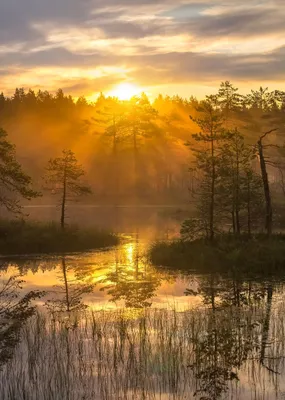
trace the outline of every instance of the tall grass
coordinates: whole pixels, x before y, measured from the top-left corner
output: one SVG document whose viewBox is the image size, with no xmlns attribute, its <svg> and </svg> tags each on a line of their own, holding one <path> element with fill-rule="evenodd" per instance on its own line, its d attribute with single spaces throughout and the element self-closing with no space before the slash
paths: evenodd
<svg viewBox="0 0 285 400">
<path fill-rule="evenodd" d="M 36 222 L 16 221 L 0 220 L 0 254 L 4 255 L 11 254 L 27 254 L 54 253 L 75 252 L 96 249 L 111 246 L 118 244 L 119 240 L 115 234 L 93 228 L 86 229 L 82 229 L 76 226 L 71 225 L 62 230 L 58 224 L 52 223 L 47 224 Z"/>
<path fill-rule="evenodd" d="M 174 309 L 150 310 L 87 311 L 83 314 L 61 315 L 39 313 L 23 329 L 21 342 L 16 350 L 14 358 L 4 366 L 0 374 L 0 398 L 4 400 L 74 400 L 162 399 L 226 399 L 230 398 L 245 399 L 247 394 L 254 390 L 256 399 L 266 398 L 275 399 L 274 391 L 276 375 L 270 381 L 271 373 L 267 368 L 262 367 L 259 361 L 262 343 L 265 309 L 247 309 L 228 308 L 220 312 L 205 309 L 178 311 Z M 267 351 L 271 368 L 285 371 L 282 356 L 285 347 L 284 312 L 275 315 L 273 327 L 270 336 L 278 335 L 278 342 Z M 268 382 L 266 388 L 261 387 L 264 381 Z"/>
</svg>

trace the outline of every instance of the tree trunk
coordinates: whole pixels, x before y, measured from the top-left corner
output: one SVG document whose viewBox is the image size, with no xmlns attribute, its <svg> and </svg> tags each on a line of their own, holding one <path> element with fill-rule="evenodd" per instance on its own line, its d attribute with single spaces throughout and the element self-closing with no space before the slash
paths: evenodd
<svg viewBox="0 0 285 400">
<path fill-rule="evenodd" d="M 240 219 L 238 205 L 236 205 L 236 211 L 235 209 L 236 219 L 236 232 L 239 236 L 240 234 Z"/>
<path fill-rule="evenodd" d="M 236 204 L 235 208 L 236 216 L 236 227 L 237 233 L 239 236 L 241 232 L 240 221 L 240 214 L 239 216 L 240 208 L 240 164 L 239 155 L 238 146 L 236 145 L 236 190 L 236 196 L 235 194 L 236 200 Z M 236 136 L 236 140 L 237 142 L 237 138 Z"/>
<path fill-rule="evenodd" d="M 236 234 L 236 227 L 235 212 L 233 208 L 232 213 L 232 223 L 233 233 Z"/>
<path fill-rule="evenodd" d="M 64 257 L 62 259 L 62 266 L 64 282 L 65 287 L 66 305 L 67 312 L 70 312 L 70 307 L 69 292 L 67 276 L 66 265 Z"/>
<path fill-rule="evenodd" d="M 266 215 L 265 228 L 269 237 L 272 233 L 272 223 L 273 215 L 271 197 L 270 189 L 267 170 L 266 165 L 266 160 L 265 162 L 263 147 L 262 140 L 261 138 L 258 142 L 258 146 L 261 170 L 264 189 L 265 198 L 266 206 Z"/>
<path fill-rule="evenodd" d="M 65 227 L 65 217 L 66 199 L 66 170 L 65 168 L 64 174 L 63 191 L 62 201 L 61 206 L 61 227 L 64 231 Z"/>
<path fill-rule="evenodd" d="M 261 352 L 260 360 L 261 364 L 263 364 L 265 359 L 265 356 L 266 348 L 268 344 L 269 331 L 270 325 L 270 321 L 272 305 L 273 295 L 273 288 L 270 284 L 267 289 L 267 299 L 266 312 L 265 319 L 263 325 L 262 337 Z"/>
<path fill-rule="evenodd" d="M 135 238 L 134 251 L 134 258 L 133 260 L 135 268 L 135 281 L 136 283 L 139 279 L 139 232 L 140 231 L 136 230 Z"/>
<path fill-rule="evenodd" d="M 215 313 L 216 309 L 215 296 L 216 298 L 215 278 L 213 274 L 211 274 L 210 279 L 210 291 L 211 305 L 213 313 Z"/>
<path fill-rule="evenodd" d="M 215 190 L 215 177 L 216 173 L 214 155 L 214 141 L 212 138 L 211 145 L 212 167 L 211 187 L 211 191 L 210 208 L 210 241 L 213 241 L 214 237 L 214 214 Z"/>
<path fill-rule="evenodd" d="M 249 179 L 248 177 L 247 188 L 247 221 L 248 231 L 248 235 L 251 236 L 251 197 L 250 192 L 251 188 L 250 187 Z"/>
<path fill-rule="evenodd" d="M 112 164 L 113 168 L 111 172 L 112 176 L 111 183 L 112 181 L 112 194 L 114 198 L 116 203 L 117 203 L 117 199 L 119 198 L 120 192 L 120 174 L 119 170 L 118 153 L 118 145 L 117 136 L 116 123 L 114 119 L 113 120 L 113 141 L 112 160 Z"/>
<path fill-rule="evenodd" d="M 138 177 L 139 173 L 138 168 L 138 155 L 137 138 L 137 134 L 134 128 L 133 133 L 133 141 L 134 159 L 134 186 L 137 191 L 138 187 Z"/>
</svg>

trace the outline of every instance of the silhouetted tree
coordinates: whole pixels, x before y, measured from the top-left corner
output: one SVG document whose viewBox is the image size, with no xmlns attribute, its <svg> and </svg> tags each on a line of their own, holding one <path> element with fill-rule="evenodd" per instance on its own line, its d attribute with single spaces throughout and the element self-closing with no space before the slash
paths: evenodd
<svg viewBox="0 0 285 400">
<path fill-rule="evenodd" d="M 61 202 L 61 217 L 60 221 L 62 229 L 64 229 L 65 225 L 66 205 L 67 201 L 71 199 L 71 196 L 76 197 L 90 194 L 91 190 L 89 186 L 83 184 L 80 179 L 85 174 L 83 168 L 78 162 L 73 152 L 69 150 L 63 150 L 62 157 L 56 158 L 50 160 L 46 169 L 46 173 L 45 178 L 46 182 L 54 185 L 54 189 L 60 194 Z"/>
<path fill-rule="evenodd" d="M 236 129 L 228 132 L 227 139 L 221 148 L 220 153 L 219 174 L 221 179 L 218 190 L 219 204 L 221 209 L 224 213 L 228 210 L 231 215 L 233 232 L 239 234 L 241 233 L 242 217 L 245 212 L 251 214 L 247 219 L 249 224 L 253 215 L 253 200 L 255 203 L 255 211 L 257 206 L 257 193 L 259 193 L 262 186 L 262 182 L 254 171 L 252 165 L 255 155 L 253 146 L 246 145 L 244 136 Z M 262 207 L 262 201 L 258 204 Z"/>
<path fill-rule="evenodd" d="M 138 187 L 139 175 L 141 163 L 140 162 L 139 151 L 141 138 L 145 138 L 152 135 L 156 132 L 157 128 L 155 121 L 157 114 L 156 110 L 152 106 L 149 100 L 145 94 L 143 94 L 139 97 L 134 97 L 130 100 L 127 112 L 124 116 L 122 123 L 124 127 L 125 134 L 131 138 L 132 144 L 134 164 L 134 186 L 136 190 Z"/>
<path fill-rule="evenodd" d="M 12 358 L 14 350 L 20 340 L 21 331 L 27 322 L 36 312 L 36 307 L 33 302 L 43 296 L 45 292 L 35 291 L 31 291 L 22 296 L 20 295 L 23 281 L 18 279 L 17 277 L 11 277 L 8 279 L 3 279 L 0 288 L 0 367 Z"/>
<path fill-rule="evenodd" d="M 251 95 L 250 93 L 247 97 L 247 102 L 251 108 L 252 108 L 265 112 L 269 111 L 272 104 L 272 102 L 274 98 L 274 92 L 269 92 L 269 91 L 268 87 L 265 88 L 261 87 L 257 91 L 251 90 Z"/>
<path fill-rule="evenodd" d="M 238 92 L 238 88 L 234 87 L 229 81 L 226 81 L 221 83 L 220 88 L 217 95 L 218 101 L 224 115 L 226 123 L 227 123 L 233 112 L 239 110 L 241 106 L 242 98 L 242 97 Z"/>
<path fill-rule="evenodd" d="M 273 212 L 272 205 L 272 201 L 269 181 L 267 169 L 267 165 L 266 158 L 264 152 L 265 146 L 263 140 L 271 133 L 276 131 L 276 129 L 272 129 L 261 136 L 260 137 L 257 144 L 260 166 L 261 171 L 264 190 L 264 194 L 266 206 L 266 213 L 265 228 L 268 236 L 272 235 Z"/>
<path fill-rule="evenodd" d="M 32 181 L 30 177 L 24 173 L 21 166 L 16 159 L 16 153 L 15 146 L 8 141 L 7 134 L 4 130 L 0 128 L 0 186 L 1 190 L 0 199 L 0 204 L 5 207 L 9 211 L 13 213 L 21 213 L 21 207 L 17 197 L 18 196 L 28 200 L 40 196 L 40 194 L 31 188 Z"/>
<path fill-rule="evenodd" d="M 201 116 L 197 118 L 189 117 L 198 125 L 201 130 L 199 133 L 192 135 L 193 139 L 202 146 L 194 149 L 196 158 L 196 168 L 202 173 L 202 181 L 200 197 L 200 204 L 205 204 L 201 211 L 207 215 L 209 230 L 209 238 L 212 242 L 214 238 L 215 230 L 216 204 L 217 192 L 217 185 L 219 177 L 218 173 L 219 153 L 219 142 L 224 139 L 224 132 L 222 126 L 223 118 L 215 106 L 215 102 L 208 100 L 202 102 L 200 106 L 197 110 Z"/>
</svg>

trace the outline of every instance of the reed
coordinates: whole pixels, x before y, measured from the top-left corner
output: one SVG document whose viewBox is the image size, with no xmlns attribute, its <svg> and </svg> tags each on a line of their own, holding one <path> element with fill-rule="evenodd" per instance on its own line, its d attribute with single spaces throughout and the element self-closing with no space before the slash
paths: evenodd
<svg viewBox="0 0 285 400">
<path fill-rule="evenodd" d="M 241 376 L 251 369 L 255 371 L 255 382 L 250 384 L 254 387 L 256 395 L 265 396 L 264 389 L 256 383 L 265 379 L 269 382 L 266 389 L 268 395 L 273 394 L 276 376 L 270 381 L 270 370 L 263 367 L 260 361 L 260 354 L 262 350 L 263 324 L 266 317 L 266 305 L 264 301 L 264 307 L 247 307 L 240 309 L 229 307 L 220 312 L 205 308 L 197 310 L 156 309 L 101 311 L 88 310 L 83 313 L 53 314 L 40 312 L 34 316 L 22 331 L 21 340 L 12 359 L 0 370 L 0 398 L 7 400 L 44 400 L 59 399 L 63 400 L 94 399 L 108 400 L 113 399 L 218 399 L 228 398 L 243 399 L 242 395 L 250 383 L 240 380 L 239 371 L 243 371 Z M 284 352 L 285 334 L 284 330 L 285 316 L 283 310 L 275 315 L 273 334 L 278 335 L 278 341 L 266 351 L 266 361 L 271 369 L 280 369 L 284 363 L 280 357 Z"/>
</svg>

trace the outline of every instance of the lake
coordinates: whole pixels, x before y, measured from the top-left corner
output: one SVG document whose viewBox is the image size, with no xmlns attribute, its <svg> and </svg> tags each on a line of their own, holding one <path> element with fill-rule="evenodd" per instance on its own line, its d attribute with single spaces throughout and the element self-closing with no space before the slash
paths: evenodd
<svg viewBox="0 0 285 400">
<path fill-rule="evenodd" d="M 285 298 L 284 277 L 265 279 L 250 279 L 242 276 L 201 274 L 197 271 L 178 272 L 154 267 L 148 262 L 147 249 L 153 240 L 176 237 L 186 212 L 179 207 L 127 207 L 123 208 L 101 207 L 78 207 L 69 210 L 71 222 L 111 229 L 122 235 L 122 242 L 118 247 L 100 251 L 60 256 L 2 258 L 2 274 L 3 288 L 0 293 L 2 321 L 0 327 L 0 398 L 9 400 L 70 399 L 209 399 L 272 400 L 285 398 Z M 42 296 L 31 300 L 39 312 L 31 317 L 26 304 L 15 305 L 16 295 L 22 297 L 38 289 Z M 43 207 L 29 210 L 31 218 L 56 219 L 56 208 Z M 16 276 L 23 281 L 20 285 L 8 284 L 10 276 Z M 12 310 L 5 314 L 5 308 Z M 19 330 L 17 318 L 21 321 Z"/>
</svg>

